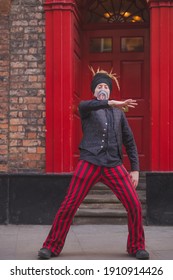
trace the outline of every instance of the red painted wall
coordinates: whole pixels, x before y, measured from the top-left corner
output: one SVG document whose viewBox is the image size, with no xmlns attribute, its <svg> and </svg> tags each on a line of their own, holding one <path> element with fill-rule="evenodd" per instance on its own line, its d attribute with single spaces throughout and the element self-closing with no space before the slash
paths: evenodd
<svg viewBox="0 0 173 280">
<path fill-rule="evenodd" d="M 151 91 L 150 90 L 151 98 L 151 166 L 151 170 L 156 171 L 168 171 L 173 170 L 173 110 L 172 106 L 173 98 L 173 81 L 172 83 L 173 72 L 173 1 L 150 1 L 150 7 L 151 21 L 150 28 L 151 36 L 150 40 L 151 44 L 151 71 L 150 75 Z"/>
</svg>

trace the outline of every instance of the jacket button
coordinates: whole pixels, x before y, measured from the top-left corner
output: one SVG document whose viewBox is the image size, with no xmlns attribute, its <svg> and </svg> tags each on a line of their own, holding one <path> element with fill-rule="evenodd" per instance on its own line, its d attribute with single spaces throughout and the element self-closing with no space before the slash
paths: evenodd
<svg viewBox="0 0 173 280">
<path fill-rule="evenodd" d="M 103 148 L 103 146 L 100 147 Z"/>
</svg>

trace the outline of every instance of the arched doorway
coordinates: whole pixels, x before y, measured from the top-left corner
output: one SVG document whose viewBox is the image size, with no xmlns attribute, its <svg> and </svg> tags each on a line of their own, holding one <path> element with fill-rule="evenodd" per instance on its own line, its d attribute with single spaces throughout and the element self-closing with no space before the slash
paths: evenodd
<svg viewBox="0 0 173 280">
<path fill-rule="evenodd" d="M 90 83 L 92 75 L 88 69 L 89 65 L 96 69 L 99 67 L 108 70 L 112 70 L 118 75 L 120 84 L 120 93 L 115 86 L 112 94 L 112 98 L 121 99 L 133 98 L 137 100 L 138 104 L 137 108 L 126 113 L 129 122 L 134 133 L 138 148 L 141 170 L 150 170 L 150 153 L 149 149 L 150 129 L 150 116 L 149 103 L 150 99 L 149 92 L 149 13 L 147 3 L 143 0 L 133 1 L 129 0 L 119 1 L 106 0 L 102 1 L 99 0 L 95 1 L 77 1 L 81 12 L 82 24 L 82 64 L 81 71 L 82 75 L 81 92 L 76 101 L 92 98 L 90 90 Z M 78 146 L 82 132 L 75 131 L 74 136 L 74 163 L 78 158 Z M 74 116 L 74 129 L 79 128 L 79 117 L 77 113 Z M 124 157 L 126 168 L 130 166 L 124 150 Z"/>
<path fill-rule="evenodd" d="M 46 94 L 46 172 L 70 172 L 74 170 L 79 156 L 78 146 L 82 136 L 81 129 L 80 120 L 77 107 L 81 99 L 88 99 L 92 97 L 90 90 L 90 82 L 92 77 L 87 65 L 92 65 L 94 68 L 99 66 L 108 70 L 112 67 L 119 77 L 121 89 L 119 93 L 115 87 L 111 98 L 125 99 L 129 97 L 137 99 L 139 106 L 134 110 L 130 110 L 127 114 L 130 124 L 134 132 L 138 148 L 141 166 L 141 170 L 150 170 L 149 159 L 149 138 L 150 140 L 149 129 L 150 123 L 149 108 L 149 9 L 145 0 L 121 0 L 117 1 L 107 0 L 102 1 L 98 0 L 83 1 L 75 0 L 66 0 L 50 1 L 45 1 L 46 21 Z M 127 158 L 125 155 L 125 163 L 129 168 Z"/>
</svg>

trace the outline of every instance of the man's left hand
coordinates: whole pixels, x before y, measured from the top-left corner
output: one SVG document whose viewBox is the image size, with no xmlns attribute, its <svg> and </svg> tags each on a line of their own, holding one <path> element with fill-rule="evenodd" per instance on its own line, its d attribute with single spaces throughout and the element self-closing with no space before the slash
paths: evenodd
<svg viewBox="0 0 173 280">
<path fill-rule="evenodd" d="M 125 111 L 129 108 L 136 108 L 134 107 L 138 105 L 139 104 L 135 101 L 137 100 L 130 99 L 128 99 L 124 101 L 110 100 L 108 100 L 108 104 L 109 106 L 118 108 L 124 111 Z"/>
<path fill-rule="evenodd" d="M 131 171 L 130 173 L 130 177 L 134 187 L 135 189 L 137 187 L 139 180 L 139 171 Z"/>
</svg>

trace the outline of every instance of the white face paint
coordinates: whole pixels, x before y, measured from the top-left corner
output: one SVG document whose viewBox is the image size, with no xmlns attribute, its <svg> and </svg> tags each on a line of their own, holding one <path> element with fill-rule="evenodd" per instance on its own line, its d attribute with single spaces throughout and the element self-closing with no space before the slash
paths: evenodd
<svg viewBox="0 0 173 280">
<path fill-rule="evenodd" d="M 97 85 L 95 89 L 94 96 L 99 100 L 108 100 L 110 95 L 110 90 L 107 84 L 103 83 L 101 83 Z"/>
</svg>

